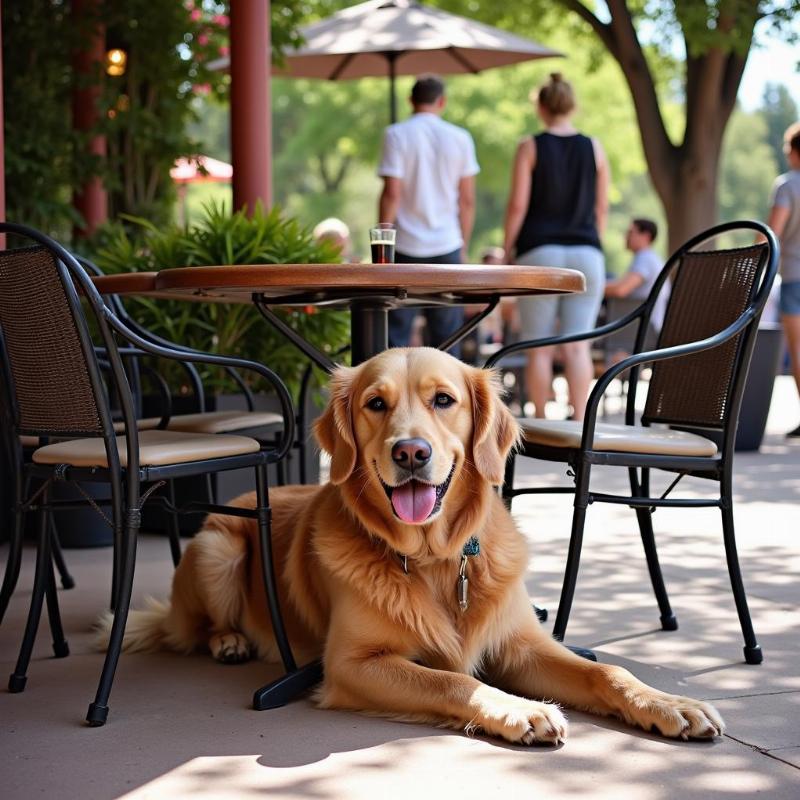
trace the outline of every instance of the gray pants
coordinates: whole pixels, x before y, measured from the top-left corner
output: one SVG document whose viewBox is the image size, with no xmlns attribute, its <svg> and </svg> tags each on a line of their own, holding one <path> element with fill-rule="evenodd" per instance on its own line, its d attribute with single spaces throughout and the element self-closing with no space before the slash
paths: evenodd
<svg viewBox="0 0 800 800">
<path fill-rule="evenodd" d="M 519 297 L 520 340 L 545 338 L 557 334 L 562 335 L 589 330 L 595 326 L 605 287 L 605 264 L 603 252 L 594 247 L 582 245 L 544 245 L 528 251 L 517 257 L 516 264 L 533 265 L 575 269 L 583 273 L 586 281 L 586 292 L 567 295 Z"/>
</svg>

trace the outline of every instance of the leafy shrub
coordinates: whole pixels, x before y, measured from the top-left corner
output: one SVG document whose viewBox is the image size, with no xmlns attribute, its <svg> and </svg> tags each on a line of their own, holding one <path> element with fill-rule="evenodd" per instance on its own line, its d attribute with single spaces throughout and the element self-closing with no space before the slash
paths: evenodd
<svg viewBox="0 0 800 800">
<path fill-rule="evenodd" d="M 222 205 L 209 205 L 199 220 L 187 227 L 171 226 L 162 229 L 143 219 L 125 216 L 125 222 L 106 226 L 95 239 L 91 257 L 104 272 L 158 271 L 165 268 L 216 265 L 303 263 L 331 263 L 340 261 L 339 248 L 328 241 L 315 242 L 309 229 L 285 215 L 276 207 L 267 213 L 259 204 L 250 218 L 240 211 L 232 215 Z M 251 305 L 188 302 L 132 297 L 125 301 L 131 315 L 152 332 L 177 343 L 207 351 L 239 355 L 265 364 L 275 370 L 295 393 L 307 360 L 297 349 L 267 323 Z M 325 352 L 334 352 L 349 341 L 349 313 L 340 311 L 286 308 L 275 310 L 281 318 L 306 339 Z M 237 391 L 235 386 L 221 374 L 210 372 L 205 376 L 209 384 L 218 391 Z"/>
</svg>

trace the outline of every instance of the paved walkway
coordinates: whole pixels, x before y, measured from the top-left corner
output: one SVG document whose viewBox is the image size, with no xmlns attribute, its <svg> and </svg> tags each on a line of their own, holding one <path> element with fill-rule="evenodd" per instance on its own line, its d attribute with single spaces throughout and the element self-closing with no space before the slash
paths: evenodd
<svg viewBox="0 0 800 800">
<path fill-rule="evenodd" d="M 107 600 L 110 553 L 107 549 L 66 552 L 79 586 L 61 594 L 72 656 L 59 662 L 51 658 L 47 634 L 40 637 L 24 695 L 0 694 L 0 792 L 5 800 L 28 798 L 217 798 L 259 796 L 316 800 L 418 798 L 592 798 L 655 800 L 762 795 L 795 800 L 800 796 L 800 548 L 798 513 L 800 494 L 800 441 L 786 443 L 781 434 L 800 421 L 800 407 L 788 378 L 780 378 L 762 450 L 737 457 L 735 488 L 737 533 L 754 622 L 766 656 L 762 666 L 743 664 L 740 632 L 727 579 L 717 511 L 660 509 L 654 519 L 666 580 L 680 625 L 678 632 L 661 632 L 633 516 L 626 508 L 596 506 L 590 509 L 581 572 L 567 641 L 592 646 L 602 661 L 621 664 L 659 688 L 714 700 L 729 726 L 724 738 L 711 744 L 672 742 L 607 720 L 572 712 L 570 737 L 563 747 L 527 749 L 423 726 L 316 709 L 305 700 L 275 711 L 254 712 L 248 708 L 251 691 L 275 673 L 265 665 L 221 666 L 204 656 L 135 655 L 122 658 L 107 727 L 87 730 L 79 723 L 93 694 L 102 659 L 88 649 L 88 630 Z M 568 538 L 570 509 L 567 497 L 519 498 L 513 510 L 531 543 L 530 594 L 537 603 L 555 609 Z M 165 539 L 145 536 L 142 543 L 135 595 L 166 594 L 171 573 Z M 32 552 L 28 552 L 19 590 L 0 632 L 0 676 L 12 671 L 32 581 Z M 526 462 L 523 480 L 559 479 L 551 465 Z M 609 475 L 604 479 L 611 488 L 619 479 Z"/>
</svg>

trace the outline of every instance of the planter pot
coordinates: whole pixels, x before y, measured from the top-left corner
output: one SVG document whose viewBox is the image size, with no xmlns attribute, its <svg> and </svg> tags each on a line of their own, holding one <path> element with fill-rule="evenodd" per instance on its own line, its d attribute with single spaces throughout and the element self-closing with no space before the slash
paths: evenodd
<svg viewBox="0 0 800 800">
<path fill-rule="evenodd" d="M 60 543 L 63 548 L 82 548 L 108 546 L 113 545 L 113 532 L 111 526 L 88 504 L 86 507 L 67 511 L 54 511 L 53 516 Z M 106 516 L 111 519 L 110 499 L 111 495 L 110 486 L 104 483 L 83 483 L 79 485 L 97 504 Z M 70 499 L 83 499 L 84 496 L 73 483 L 55 482 L 51 486 L 51 499 L 54 501 Z M 26 528 L 36 530 L 38 514 L 32 513 L 26 516 Z"/>
<path fill-rule="evenodd" d="M 735 447 L 736 451 L 754 451 L 759 449 L 764 435 L 776 375 L 782 350 L 783 337 L 781 325 L 777 323 L 761 323 L 758 330 L 743 396 Z"/>
<path fill-rule="evenodd" d="M 85 548 L 111 546 L 113 542 L 113 532 L 111 526 L 89 505 L 77 508 L 53 512 L 53 518 L 62 548 Z M 110 485 L 103 483 L 91 483 L 81 482 L 80 486 L 98 505 L 106 516 L 111 520 L 110 495 Z M 62 500 L 82 500 L 86 498 L 72 482 L 60 482 L 56 481 L 51 484 L 50 495 L 52 503 Z M 31 540 L 36 540 L 38 535 L 38 513 L 34 511 L 25 514 L 25 537 Z M 32 485 L 31 494 L 41 485 L 41 481 L 35 481 Z"/>
<path fill-rule="evenodd" d="M 735 451 L 757 451 L 762 443 L 767 421 L 773 390 L 775 377 L 778 371 L 783 342 L 782 326 L 777 323 L 762 322 L 759 326 L 743 394 L 738 427 L 735 440 Z M 721 445 L 722 435 L 704 432 L 703 435 Z"/>
</svg>

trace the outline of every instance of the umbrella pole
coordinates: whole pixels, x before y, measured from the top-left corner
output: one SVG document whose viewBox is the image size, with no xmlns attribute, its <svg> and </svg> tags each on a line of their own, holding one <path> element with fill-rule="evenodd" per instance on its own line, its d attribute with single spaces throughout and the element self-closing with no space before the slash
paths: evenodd
<svg viewBox="0 0 800 800">
<path fill-rule="evenodd" d="M 387 52 L 386 55 L 389 66 L 390 90 L 390 120 L 391 124 L 397 123 L 397 107 L 395 89 L 396 67 L 395 63 L 398 55 L 396 52 Z"/>
</svg>

